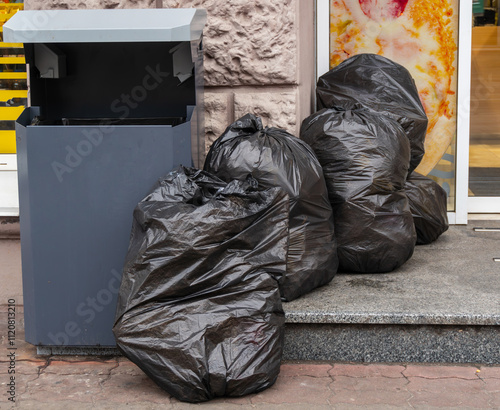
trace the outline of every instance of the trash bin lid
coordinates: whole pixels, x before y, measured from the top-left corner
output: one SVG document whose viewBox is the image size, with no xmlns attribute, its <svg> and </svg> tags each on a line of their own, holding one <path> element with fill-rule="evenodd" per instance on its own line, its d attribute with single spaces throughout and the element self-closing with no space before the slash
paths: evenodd
<svg viewBox="0 0 500 410">
<path fill-rule="evenodd" d="M 35 10 L 21 11 L 15 14 L 3 27 L 5 42 L 40 43 L 84 43 L 107 42 L 166 42 L 189 41 L 199 39 L 206 21 L 206 11 L 201 9 L 87 9 L 85 10 Z"/>
</svg>

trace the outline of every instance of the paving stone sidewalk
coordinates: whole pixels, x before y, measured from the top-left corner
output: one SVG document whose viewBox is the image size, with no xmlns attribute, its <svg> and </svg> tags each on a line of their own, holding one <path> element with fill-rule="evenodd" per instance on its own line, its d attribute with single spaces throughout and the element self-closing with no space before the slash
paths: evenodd
<svg viewBox="0 0 500 410">
<path fill-rule="evenodd" d="M 179 402 L 160 389 L 135 365 L 123 357 L 38 356 L 34 347 L 24 341 L 22 311 L 19 311 L 15 344 L 15 403 L 8 402 L 9 367 L 13 366 L 8 357 L 9 348 L 6 319 L 0 322 L 1 345 L 0 376 L 2 391 L 0 408 L 41 409 L 179 409 L 203 408 L 212 409 L 251 408 L 274 409 L 398 409 L 405 408 L 428 409 L 500 409 L 500 366 L 463 365 L 371 364 L 300 362 L 286 362 L 282 364 L 280 376 L 274 386 L 263 392 L 240 398 L 224 398 L 197 405 Z M 0 316 L 7 318 L 5 306 L 0 307 Z"/>
</svg>

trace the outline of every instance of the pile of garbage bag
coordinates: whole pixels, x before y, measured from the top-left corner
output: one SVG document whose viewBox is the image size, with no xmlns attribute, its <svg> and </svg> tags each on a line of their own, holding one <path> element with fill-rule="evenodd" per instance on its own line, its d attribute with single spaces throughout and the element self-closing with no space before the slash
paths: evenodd
<svg viewBox="0 0 500 410">
<path fill-rule="evenodd" d="M 447 196 L 446 192 L 441 186 L 431 179 L 415 172 L 413 172 L 408 178 L 405 184 L 405 192 L 408 198 L 411 212 L 413 217 L 417 235 L 417 245 L 429 244 L 434 241 L 443 233 L 448 230 L 449 225 L 447 215 Z"/>
<path fill-rule="evenodd" d="M 255 178 L 261 188 L 281 187 L 290 197 L 289 230 L 289 238 L 286 273 L 279 282 L 282 300 L 290 301 L 318 287 L 329 283 L 337 272 L 338 262 L 332 211 L 328 198 L 328 194 L 321 166 L 310 147 L 302 141 L 284 130 L 276 128 L 264 128 L 261 119 L 251 114 L 247 114 L 230 125 L 226 130 L 213 144 L 206 158 L 204 169 L 226 181 L 235 179 L 244 180 L 250 175 Z"/>
<path fill-rule="evenodd" d="M 410 145 L 402 128 L 397 121 L 361 107 L 348 110 L 338 108 L 321 110 L 303 121 L 300 133 L 301 138 L 311 146 L 323 167 L 331 204 L 334 211 L 335 230 L 338 244 L 339 270 L 346 272 L 375 273 L 390 272 L 402 265 L 413 255 L 416 239 L 415 229 L 407 198 L 403 190 L 405 184 L 410 158 Z"/>
<path fill-rule="evenodd" d="M 395 270 L 410 258 L 416 245 L 432 242 L 448 228 L 445 192 L 437 183 L 414 172 L 423 155 L 427 120 L 412 78 L 406 69 L 383 57 L 365 54 L 350 58 L 320 78 L 317 91 L 319 111 L 302 121 L 299 139 L 279 128 L 264 128 L 259 117 L 248 114 L 231 124 L 210 149 L 203 170 L 181 167 L 165 176 L 136 207 L 128 252 L 124 268 L 113 332 L 120 350 L 168 393 L 182 401 L 199 402 L 222 396 L 238 396 L 258 392 L 271 386 L 278 376 L 283 348 L 284 316 L 282 301 L 290 301 L 330 282 L 338 269 L 343 272 L 381 273 Z"/>
<path fill-rule="evenodd" d="M 260 391 L 272 385 L 278 376 L 282 356 L 284 318 L 277 280 L 285 274 L 288 232 L 289 198 L 280 188 L 257 190 L 256 180 L 225 182 L 205 172 L 192 169 L 180 168 L 160 180 L 156 187 L 135 208 L 130 244 L 124 268 L 113 332 L 119 349 L 161 387 L 180 401 L 199 402 L 222 396 L 239 396 Z"/>
<path fill-rule="evenodd" d="M 427 129 L 428 121 L 412 76 L 406 68 L 388 58 L 374 54 L 360 54 L 349 58 L 320 77 L 318 81 L 316 90 L 318 110 L 325 108 L 342 107 L 349 110 L 354 105 L 360 105 L 395 120 L 401 125 L 409 140 L 411 148 L 410 173 L 418 166 L 424 154 L 424 142 Z"/>
</svg>

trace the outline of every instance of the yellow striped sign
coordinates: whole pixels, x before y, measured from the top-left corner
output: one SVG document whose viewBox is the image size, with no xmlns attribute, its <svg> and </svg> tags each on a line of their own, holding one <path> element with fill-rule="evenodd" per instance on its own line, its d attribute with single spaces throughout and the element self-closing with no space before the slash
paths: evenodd
<svg viewBox="0 0 500 410">
<path fill-rule="evenodd" d="M 0 64 L 26 64 L 25 57 L 23 56 L 21 57 L 0 57 Z"/>
<path fill-rule="evenodd" d="M 26 90 L 0 90 L 0 101 L 8 101 L 9 99 L 16 98 L 27 98 L 27 95 L 28 91 Z"/>
<path fill-rule="evenodd" d="M 16 107 L 0 107 L 0 119 L 6 121 L 14 121 L 18 118 L 25 108 L 24 106 L 20 106 Z"/>
<path fill-rule="evenodd" d="M 0 79 L 27 79 L 27 73 L 25 72 L 0 72 Z"/>
<path fill-rule="evenodd" d="M 15 131 L 13 130 L 6 131 L 4 130 L 0 130 L 0 153 L 8 154 L 12 154 L 16 153 L 16 140 Z"/>
</svg>

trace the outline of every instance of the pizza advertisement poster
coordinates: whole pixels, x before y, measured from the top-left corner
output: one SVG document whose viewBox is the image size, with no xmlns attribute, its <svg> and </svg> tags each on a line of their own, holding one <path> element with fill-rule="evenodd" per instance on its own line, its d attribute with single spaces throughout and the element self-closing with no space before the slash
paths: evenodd
<svg viewBox="0 0 500 410">
<path fill-rule="evenodd" d="M 449 209 L 454 207 L 456 124 L 457 101 L 456 97 L 457 81 L 458 0 L 330 0 L 330 69 L 354 55 L 364 53 L 372 53 L 384 56 L 402 65 L 408 69 L 415 81 L 424 108 L 429 120 L 425 143 L 425 156 L 416 171 L 437 180 L 449 194 Z"/>
</svg>

